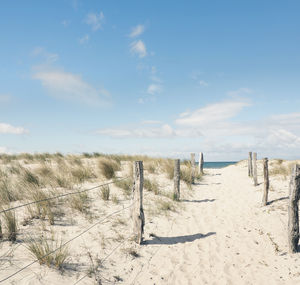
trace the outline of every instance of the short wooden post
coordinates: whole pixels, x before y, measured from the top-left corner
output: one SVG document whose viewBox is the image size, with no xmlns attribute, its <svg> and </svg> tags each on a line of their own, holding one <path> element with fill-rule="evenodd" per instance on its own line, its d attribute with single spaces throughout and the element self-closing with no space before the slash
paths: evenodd
<svg viewBox="0 0 300 285">
<path fill-rule="evenodd" d="M 268 164 L 268 158 L 264 158 L 263 161 L 264 180 L 264 190 L 262 202 L 263 206 L 266 206 L 268 201 L 269 182 Z"/>
<path fill-rule="evenodd" d="M 204 161 L 203 154 L 204 153 L 200 152 L 199 157 L 199 174 L 203 175 L 204 171 L 203 173 L 203 169 Z"/>
<path fill-rule="evenodd" d="M 292 253 L 298 252 L 297 251 L 299 239 L 299 223 L 298 204 L 300 196 L 300 165 L 295 165 L 292 171 L 289 188 L 289 192 L 288 215 L 288 237 L 289 251 Z"/>
<path fill-rule="evenodd" d="M 179 200 L 180 198 L 180 159 L 175 159 L 174 162 L 174 200 Z"/>
<path fill-rule="evenodd" d="M 195 153 L 191 153 L 191 169 L 192 167 L 191 171 L 192 169 L 191 174 L 191 183 L 194 184 L 195 178 Z"/>
<path fill-rule="evenodd" d="M 252 167 L 252 152 L 249 152 L 248 163 L 248 176 L 251 177 L 253 176 Z"/>
<path fill-rule="evenodd" d="M 257 178 L 257 154 L 255 151 L 253 154 L 253 178 L 254 186 L 257 186 L 258 185 Z"/>
<path fill-rule="evenodd" d="M 134 163 L 133 176 L 134 174 L 133 191 L 133 196 L 132 194 L 133 204 L 132 214 L 133 222 L 133 231 L 135 239 L 135 241 L 139 244 L 141 244 L 143 239 L 144 228 L 145 220 L 143 208 L 143 185 L 144 181 L 143 172 L 143 162 L 141 161 L 135 161 Z"/>
</svg>

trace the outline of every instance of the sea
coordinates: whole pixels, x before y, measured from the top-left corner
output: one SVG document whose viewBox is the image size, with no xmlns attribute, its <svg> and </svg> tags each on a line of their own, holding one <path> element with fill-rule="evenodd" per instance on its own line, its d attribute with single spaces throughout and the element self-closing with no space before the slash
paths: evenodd
<svg viewBox="0 0 300 285">
<path fill-rule="evenodd" d="M 227 167 L 225 166 L 233 165 L 237 163 L 237 161 L 223 161 L 221 162 L 204 162 L 204 166 L 203 167 L 207 169 L 208 168 L 218 168 L 216 169 Z"/>
</svg>

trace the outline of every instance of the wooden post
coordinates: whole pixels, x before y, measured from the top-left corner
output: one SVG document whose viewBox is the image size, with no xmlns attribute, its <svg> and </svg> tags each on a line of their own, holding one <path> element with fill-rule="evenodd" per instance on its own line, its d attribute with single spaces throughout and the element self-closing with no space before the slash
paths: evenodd
<svg viewBox="0 0 300 285">
<path fill-rule="evenodd" d="M 268 164 L 268 158 L 264 158 L 263 161 L 264 180 L 264 189 L 263 198 L 262 202 L 263 206 L 266 206 L 268 201 L 269 182 Z"/>
<path fill-rule="evenodd" d="M 248 163 L 248 176 L 251 177 L 253 176 L 252 167 L 252 152 L 249 152 Z"/>
<path fill-rule="evenodd" d="M 191 153 L 191 166 L 192 170 L 191 177 L 191 183 L 194 184 L 195 178 L 195 153 Z"/>
<path fill-rule="evenodd" d="M 179 200 L 180 198 L 180 159 L 175 159 L 174 164 L 174 200 Z"/>
<path fill-rule="evenodd" d="M 203 167 L 204 161 L 203 154 L 204 153 L 200 152 L 199 157 L 199 174 L 202 175 L 203 175 L 204 171 L 203 173 Z"/>
<path fill-rule="evenodd" d="M 300 165 L 295 165 L 292 171 L 289 188 L 289 192 L 288 215 L 288 237 L 289 251 L 292 253 L 298 252 L 297 251 L 299 239 L 299 223 L 298 204 L 300 196 Z"/>
<path fill-rule="evenodd" d="M 257 154 L 255 151 L 253 154 L 253 178 L 254 186 L 257 186 L 258 185 L 257 178 Z"/>
<path fill-rule="evenodd" d="M 134 174 L 133 193 L 133 207 L 132 211 L 133 225 L 133 231 L 135 239 L 135 241 L 139 244 L 141 244 L 143 239 L 144 228 L 145 220 L 143 208 L 143 184 L 144 180 L 143 175 L 143 162 L 141 161 L 135 161 L 134 163 L 133 176 Z"/>
</svg>

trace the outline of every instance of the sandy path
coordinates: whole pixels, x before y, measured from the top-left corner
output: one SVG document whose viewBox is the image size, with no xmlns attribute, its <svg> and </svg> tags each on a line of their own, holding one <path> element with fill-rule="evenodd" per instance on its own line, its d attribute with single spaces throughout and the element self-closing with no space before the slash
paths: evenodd
<svg viewBox="0 0 300 285">
<path fill-rule="evenodd" d="M 157 225 L 156 238 L 149 238 L 141 250 L 142 262 L 136 265 L 130 280 L 126 280 L 126 284 L 243 284 L 300 284 L 299 272 L 300 266 L 299 254 L 291 256 L 287 253 L 286 228 L 286 199 L 275 201 L 267 207 L 261 207 L 262 185 L 254 188 L 251 179 L 248 178 L 245 166 L 238 165 L 220 169 L 205 170 L 207 174 L 202 182 L 194 187 L 194 193 L 193 197 L 182 202 L 187 207 L 181 214 L 176 216 L 176 220 L 164 225 Z M 270 198 L 275 200 L 286 196 L 286 185 L 282 182 L 281 190 L 270 194 Z M 259 176 L 260 183 L 263 177 Z"/>
</svg>

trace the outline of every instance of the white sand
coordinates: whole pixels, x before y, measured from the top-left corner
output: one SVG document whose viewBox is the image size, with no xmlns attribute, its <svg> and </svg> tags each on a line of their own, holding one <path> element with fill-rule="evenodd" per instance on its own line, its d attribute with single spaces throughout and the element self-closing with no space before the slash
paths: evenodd
<svg viewBox="0 0 300 285">
<path fill-rule="evenodd" d="M 35 264 L 6 283 L 19 284 L 72 284 L 85 275 L 89 265 L 86 253 L 90 249 L 93 255 L 102 259 L 108 255 L 99 271 L 103 284 L 109 279 L 111 285 L 119 277 L 124 284 L 300 284 L 300 254 L 289 255 L 287 245 L 287 208 L 288 180 L 278 176 L 271 176 L 271 190 L 269 196 L 270 205 L 261 208 L 263 184 L 254 188 L 252 180 L 247 176 L 247 163 L 243 162 L 237 165 L 221 169 L 206 170 L 205 178 L 190 191 L 183 186 L 183 201 L 176 205 L 178 212 L 157 215 L 153 209 L 159 198 L 153 194 L 145 192 L 146 223 L 145 230 L 145 245 L 139 246 L 128 240 L 131 228 L 128 211 L 122 212 L 119 216 L 114 218 L 116 225 L 111 221 L 98 226 L 69 245 L 72 255 L 67 268 L 62 274 L 56 270 Z M 17 244 L 12 247 L 17 247 L 9 262 L 1 260 L 0 277 L 4 277 L 33 260 L 24 246 Z M 66 231 L 64 238 L 66 240 L 98 220 L 96 218 L 90 223 L 80 215 L 74 215 L 75 224 L 58 225 L 54 226 L 59 233 Z M 107 209 L 101 200 L 95 207 L 100 217 L 122 207 L 111 203 Z M 161 177 L 159 181 L 162 188 L 171 191 L 173 185 L 171 181 Z M 77 284 L 95 284 L 94 279 L 87 277 Z M 140 256 L 135 258 L 128 254 L 129 249 L 135 249 Z M 261 164 L 260 161 L 258 182 L 263 183 Z M 10 248 L 6 242 L 1 249 L 1 255 Z M 123 219 L 124 225 L 119 224 L 117 219 Z M 118 234 L 124 237 L 118 239 Z M 127 201 L 123 205 L 130 205 Z"/>
</svg>

